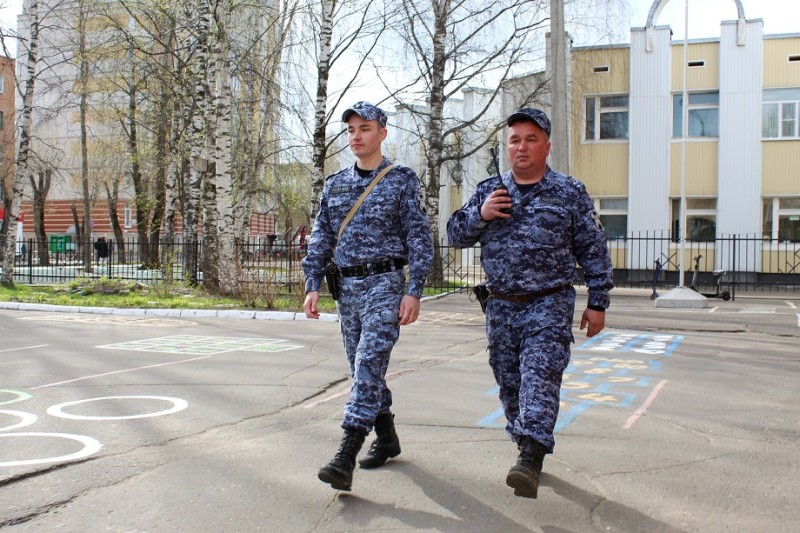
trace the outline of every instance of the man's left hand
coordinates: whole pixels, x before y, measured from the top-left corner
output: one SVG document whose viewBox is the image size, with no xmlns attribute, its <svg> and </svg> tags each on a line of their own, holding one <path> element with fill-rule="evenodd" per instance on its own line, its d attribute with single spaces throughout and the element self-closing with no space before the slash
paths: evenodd
<svg viewBox="0 0 800 533">
<path fill-rule="evenodd" d="M 405 295 L 402 299 L 400 306 L 399 313 L 400 320 L 399 325 L 401 326 L 411 324 L 416 321 L 419 315 L 420 305 L 420 299 L 416 297 L 408 295 Z"/>
<path fill-rule="evenodd" d="M 588 338 L 595 336 L 603 330 L 605 325 L 605 313 L 586 308 L 583 313 L 580 325 L 580 330 L 583 330 L 588 324 L 587 335 Z"/>
</svg>

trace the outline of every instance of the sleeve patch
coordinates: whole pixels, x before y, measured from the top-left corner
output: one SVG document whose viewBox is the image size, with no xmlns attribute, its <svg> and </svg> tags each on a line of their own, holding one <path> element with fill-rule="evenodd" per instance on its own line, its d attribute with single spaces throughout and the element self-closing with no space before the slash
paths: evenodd
<svg viewBox="0 0 800 533">
<path fill-rule="evenodd" d="M 603 225 L 602 225 L 599 213 L 595 210 L 594 212 L 593 210 L 590 216 L 595 226 L 600 230 L 604 230 Z"/>
</svg>

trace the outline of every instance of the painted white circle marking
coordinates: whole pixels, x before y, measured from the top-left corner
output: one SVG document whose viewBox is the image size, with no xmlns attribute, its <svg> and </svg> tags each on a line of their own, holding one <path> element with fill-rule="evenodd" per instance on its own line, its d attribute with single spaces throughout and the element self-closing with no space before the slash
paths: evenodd
<svg viewBox="0 0 800 533">
<path fill-rule="evenodd" d="M 102 444 L 95 439 L 87 436 L 58 433 L 2 433 L 0 438 L 20 437 L 51 438 L 60 438 L 72 440 L 82 443 L 84 448 L 76 452 L 68 455 L 37 459 L 0 462 L 0 467 L 9 467 L 61 462 L 76 460 L 87 457 L 97 452 L 102 448 Z"/>
<path fill-rule="evenodd" d="M 12 400 L 0 401 L 0 406 L 14 403 L 22 401 L 31 398 L 30 394 L 20 391 L 12 390 L 0 389 L 0 393 L 9 393 L 18 396 Z"/>
<path fill-rule="evenodd" d="M 28 426 L 35 423 L 38 417 L 33 414 L 19 411 L 9 410 L 0 410 L 0 413 L 6 414 L 19 417 L 22 420 L 17 424 L 5 427 L 0 427 L 0 432 L 12 430 Z"/>
<path fill-rule="evenodd" d="M 52 416 L 66 419 L 79 420 L 126 420 L 162 416 L 175 413 L 183 410 L 188 407 L 188 402 L 182 399 L 163 396 L 109 396 L 68 402 L 52 406 L 47 409 L 47 413 Z M 91 402 L 109 400 L 115 399 L 148 399 L 165 401 L 174 404 L 171 408 L 156 412 L 133 415 L 121 416 L 91 416 L 75 415 L 63 412 L 65 407 Z"/>
</svg>

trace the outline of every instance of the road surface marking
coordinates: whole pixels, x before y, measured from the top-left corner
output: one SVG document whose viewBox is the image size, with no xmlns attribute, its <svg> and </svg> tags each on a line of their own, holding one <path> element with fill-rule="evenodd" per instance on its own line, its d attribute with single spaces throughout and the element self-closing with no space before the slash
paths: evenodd
<svg viewBox="0 0 800 533">
<path fill-rule="evenodd" d="M 8 352 L 26 350 L 32 349 L 49 346 L 50 345 L 46 344 L 44 345 L 40 345 L 24 347 L 12 348 L 7 349 L 3 350 L 0 350 L 0 353 L 4 353 Z"/>
<path fill-rule="evenodd" d="M 663 380 L 657 384 L 657 385 L 640 408 L 629 418 L 623 427 L 626 430 L 631 428 L 636 422 L 646 411 L 666 384 L 668 380 Z"/>
<path fill-rule="evenodd" d="M 85 458 L 97 452 L 102 448 L 102 444 L 95 439 L 87 436 L 59 433 L 0 433 L 0 438 L 25 437 L 50 437 L 67 439 L 76 441 L 83 444 L 83 448 L 77 452 L 68 455 L 45 458 L 15 461 L 10 461 L 0 462 L 0 467 L 10 467 L 72 461 Z"/>
<path fill-rule="evenodd" d="M 162 416 L 175 413 L 183 410 L 188 407 L 188 403 L 184 399 L 162 396 L 110 396 L 106 397 L 93 398 L 75 401 L 67 402 L 52 406 L 47 409 L 48 414 L 55 417 L 74 420 L 126 420 Z M 63 412 L 63 408 L 69 406 L 92 402 L 117 399 L 154 400 L 159 400 L 169 402 L 173 404 L 172 408 L 154 412 L 135 415 L 117 416 L 93 416 L 75 415 Z"/>
<path fill-rule="evenodd" d="M 56 386 L 105 376 L 141 370 L 191 362 L 209 358 L 212 356 L 203 356 L 190 359 L 165 363 L 144 366 L 120 370 L 77 378 L 38 386 L 31 389 L 34 390 Z"/>
</svg>

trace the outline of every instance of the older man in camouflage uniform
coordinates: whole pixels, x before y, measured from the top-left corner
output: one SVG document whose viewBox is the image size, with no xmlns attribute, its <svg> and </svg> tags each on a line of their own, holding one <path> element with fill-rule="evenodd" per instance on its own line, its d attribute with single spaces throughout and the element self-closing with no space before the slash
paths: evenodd
<svg viewBox="0 0 800 533">
<path fill-rule="evenodd" d="M 448 222 L 448 235 L 452 246 L 467 247 L 481 242 L 481 262 L 487 278 L 486 324 L 490 365 L 500 389 L 499 395 L 507 418 L 506 429 L 521 453 L 505 479 L 518 496 L 536 498 L 544 456 L 554 450 L 553 434 L 559 407 L 559 394 L 563 373 L 569 362 L 571 344 L 574 340 L 571 330 L 576 294 L 572 284 L 576 274 L 576 263 L 582 267 L 589 293 L 587 309 L 583 312 L 580 328 L 588 327 L 587 336 L 594 336 L 603 329 L 612 281 L 612 268 L 604 231 L 592 201 L 581 182 L 550 169 L 546 162 L 550 149 L 550 120 L 541 110 L 523 107 L 508 118 L 508 155 L 512 170 L 479 183 L 473 196 Z"/>
<path fill-rule="evenodd" d="M 374 426 L 377 436 L 366 456 L 359 462 L 362 468 L 377 468 L 401 452 L 391 413 L 392 396 L 385 379 L 392 349 L 399 336 L 399 326 L 413 323 L 417 319 L 425 280 L 431 266 L 433 254 L 432 240 L 418 177 L 410 168 L 395 164 L 369 194 L 337 242 L 339 229 L 348 212 L 376 175 L 392 163 L 382 156 L 381 144 L 386 137 L 387 115 L 379 108 L 366 102 L 358 102 L 343 113 L 342 121 L 347 123 L 348 143 L 357 160 L 356 164 L 330 176 L 325 183 L 320 206 L 309 241 L 308 255 L 303 261 L 307 292 L 304 309 L 307 318 L 318 318 L 319 289 L 325 266 L 332 256 L 340 271 L 340 295 L 337 303 L 345 349 L 353 380 L 342 426 L 344 434 L 340 447 L 333 460 L 319 471 L 319 478 L 339 490 L 350 490 L 356 457 L 366 437 Z M 403 266 L 409 264 L 409 280 L 407 285 Z"/>
</svg>

